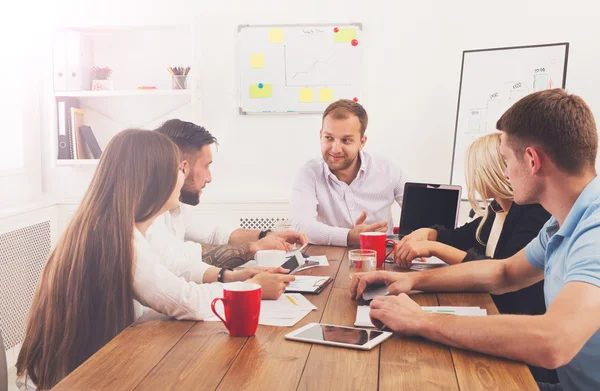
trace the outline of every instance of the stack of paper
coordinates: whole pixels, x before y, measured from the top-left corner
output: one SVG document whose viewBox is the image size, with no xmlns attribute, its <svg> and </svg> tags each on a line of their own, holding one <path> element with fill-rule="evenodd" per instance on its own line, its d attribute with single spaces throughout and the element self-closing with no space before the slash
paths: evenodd
<svg viewBox="0 0 600 391">
<path fill-rule="evenodd" d="M 409 270 L 416 270 L 414 271 L 425 270 L 441 267 L 447 266 L 449 265 L 437 257 L 431 256 L 433 257 L 425 258 L 423 262 L 420 258 L 416 259 L 412 261 L 412 265 Z"/>
<path fill-rule="evenodd" d="M 259 321 L 260 325 L 281 326 L 293 326 L 312 311 L 318 308 L 300 294 L 291 294 L 285 293 L 277 300 L 262 300 L 261 305 Z M 221 317 L 225 318 L 223 305 L 220 300 L 216 305 L 217 311 Z M 218 317 L 213 315 L 203 321 L 221 321 Z"/>
<path fill-rule="evenodd" d="M 487 310 L 479 307 L 462 307 L 442 306 L 432 307 L 422 306 L 421 309 L 426 312 L 462 316 L 487 316 Z M 356 318 L 354 325 L 357 327 L 375 327 L 371 321 L 370 316 L 369 318 L 370 307 L 365 305 L 366 306 L 358 306 Z"/>
</svg>

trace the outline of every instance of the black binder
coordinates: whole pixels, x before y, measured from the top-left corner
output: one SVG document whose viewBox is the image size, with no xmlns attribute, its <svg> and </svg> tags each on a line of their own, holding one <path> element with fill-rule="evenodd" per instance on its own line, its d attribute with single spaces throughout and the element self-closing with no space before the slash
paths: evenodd
<svg viewBox="0 0 600 391">
<path fill-rule="evenodd" d="M 74 141 L 72 139 L 70 130 L 72 121 L 70 113 L 70 108 L 73 107 L 79 108 L 79 100 L 72 98 L 66 98 L 57 100 L 57 118 L 58 122 L 57 135 L 57 159 L 73 159 L 74 157 L 73 153 Z"/>
<path fill-rule="evenodd" d="M 102 152 L 100 147 L 96 139 L 90 126 L 83 125 L 79 127 L 80 135 L 83 139 L 89 148 L 92 155 L 94 159 L 99 159 Z"/>
</svg>

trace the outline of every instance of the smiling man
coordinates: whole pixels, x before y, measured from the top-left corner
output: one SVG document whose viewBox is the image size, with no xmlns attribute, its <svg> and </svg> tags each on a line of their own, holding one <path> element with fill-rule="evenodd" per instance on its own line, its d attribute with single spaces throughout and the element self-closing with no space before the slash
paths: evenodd
<svg viewBox="0 0 600 391">
<path fill-rule="evenodd" d="M 391 206 L 395 200 L 401 205 L 405 180 L 401 171 L 386 159 L 369 154 L 363 150 L 367 140 L 365 133 L 368 122 L 368 116 L 364 108 L 359 104 L 349 100 L 338 100 L 327 107 L 323 114 L 320 140 L 322 157 L 307 162 L 299 171 L 293 189 L 291 200 L 290 217 L 297 230 L 306 234 L 310 243 L 322 245 L 347 246 L 359 246 L 360 233 L 376 231 L 392 233 L 393 227 L 391 212 Z"/>
</svg>

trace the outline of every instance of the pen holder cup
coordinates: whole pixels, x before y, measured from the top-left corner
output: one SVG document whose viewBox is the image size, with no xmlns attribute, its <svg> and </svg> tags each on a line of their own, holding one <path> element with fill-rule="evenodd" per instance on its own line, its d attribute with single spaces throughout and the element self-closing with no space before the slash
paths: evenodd
<svg viewBox="0 0 600 391">
<path fill-rule="evenodd" d="M 187 89 L 187 75 L 172 75 L 172 89 L 176 90 Z"/>
</svg>

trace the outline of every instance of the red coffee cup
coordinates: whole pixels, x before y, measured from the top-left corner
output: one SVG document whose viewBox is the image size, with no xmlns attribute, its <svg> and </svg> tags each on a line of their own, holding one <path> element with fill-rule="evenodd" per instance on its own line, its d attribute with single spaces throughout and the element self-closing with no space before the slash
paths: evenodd
<svg viewBox="0 0 600 391">
<path fill-rule="evenodd" d="M 259 319 L 261 302 L 261 287 L 257 284 L 242 282 L 236 282 L 223 285 L 224 298 L 214 298 L 211 304 L 211 308 L 213 312 L 225 325 L 233 337 L 246 337 L 254 335 L 257 329 Z M 225 319 L 217 312 L 215 306 L 219 300 L 223 302 Z"/>
<path fill-rule="evenodd" d="M 360 235 L 360 248 L 362 249 L 375 250 L 377 254 L 377 261 L 376 263 L 377 267 L 381 267 L 389 254 L 395 250 L 396 246 L 396 242 L 392 240 L 386 240 L 386 233 L 382 232 L 361 232 Z M 386 245 L 389 241 L 393 244 L 393 248 L 386 254 Z"/>
</svg>

